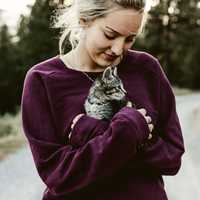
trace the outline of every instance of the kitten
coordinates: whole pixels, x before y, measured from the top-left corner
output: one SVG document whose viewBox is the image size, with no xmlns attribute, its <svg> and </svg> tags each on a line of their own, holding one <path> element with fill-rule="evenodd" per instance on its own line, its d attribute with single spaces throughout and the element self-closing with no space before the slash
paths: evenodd
<svg viewBox="0 0 200 200">
<path fill-rule="evenodd" d="M 123 84 L 117 73 L 117 67 L 113 66 L 106 68 L 101 77 L 97 77 L 95 81 L 91 87 L 88 95 L 84 104 L 85 110 L 87 115 L 99 119 L 105 119 L 110 120 L 116 112 L 118 112 L 122 107 L 127 106 L 132 107 L 132 106 L 131 102 L 126 99 L 126 92 L 123 86 Z"/>
</svg>

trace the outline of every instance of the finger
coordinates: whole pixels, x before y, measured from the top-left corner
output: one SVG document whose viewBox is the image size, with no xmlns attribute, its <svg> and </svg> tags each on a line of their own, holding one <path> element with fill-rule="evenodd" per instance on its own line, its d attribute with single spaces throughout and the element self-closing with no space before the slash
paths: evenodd
<svg viewBox="0 0 200 200">
<path fill-rule="evenodd" d="M 152 137 L 153 137 L 151 133 L 150 133 L 148 137 L 148 140 L 152 139 Z"/>
<path fill-rule="evenodd" d="M 74 126 L 77 122 L 84 114 L 78 114 L 73 120 L 71 126 L 71 128 L 72 130 Z"/>
<path fill-rule="evenodd" d="M 149 124 L 153 121 L 152 120 L 150 116 L 146 116 L 145 118 L 148 124 Z"/>
<path fill-rule="evenodd" d="M 148 113 L 147 112 L 146 109 L 142 108 L 137 110 L 144 116 Z"/>
<path fill-rule="evenodd" d="M 126 106 L 128 107 L 132 107 L 132 102 L 128 101 Z"/>
<path fill-rule="evenodd" d="M 72 122 L 75 123 L 85 114 L 80 113 L 82 114 L 79 114 L 74 118 Z"/>
<path fill-rule="evenodd" d="M 152 132 L 154 127 L 153 124 L 150 124 L 148 125 L 150 132 Z"/>
<path fill-rule="evenodd" d="M 71 129 L 73 129 L 74 125 L 76 124 L 72 123 L 71 125 Z"/>
</svg>

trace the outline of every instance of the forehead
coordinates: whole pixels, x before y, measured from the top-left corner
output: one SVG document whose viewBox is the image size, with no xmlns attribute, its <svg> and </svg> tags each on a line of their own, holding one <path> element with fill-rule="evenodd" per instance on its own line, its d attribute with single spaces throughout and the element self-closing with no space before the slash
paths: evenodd
<svg viewBox="0 0 200 200">
<path fill-rule="evenodd" d="M 124 35 L 129 35 L 135 33 L 137 33 L 141 25 L 143 16 L 143 13 L 140 13 L 131 9 L 122 9 L 124 10 L 119 10 L 112 12 L 108 14 L 98 22 L 105 27 L 107 27 L 107 26 Z"/>
</svg>

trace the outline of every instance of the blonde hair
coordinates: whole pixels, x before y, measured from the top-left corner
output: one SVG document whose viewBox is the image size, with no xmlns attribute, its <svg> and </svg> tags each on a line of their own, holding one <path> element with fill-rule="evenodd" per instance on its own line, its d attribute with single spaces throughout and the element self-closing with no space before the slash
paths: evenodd
<svg viewBox="0 0 200 200">
<path fill-rule="evenodd" d="M 56 10 L 54 17 L 53 15 L 52 27 L 55 28 L 60 28 L 61 32 L 61 35 L 59 41 L 59 51 L 61 55 L 64 54 L 66 43 L 68 39 L 70 43 L 73 49 L 76 47 L 81 37 L 83 31 L 83 27 L 80 25 L 79 20 L 81 19 L 85 21 L 91 21 L 101 17 L 105 17 L 106 15 L 107 14 L 118 8 L 132 8 L 137 11 L 142 13 L 147 14 L 147 12 L 145 12 L 145 0 L 74 0 L 71 6 L 65 6 L 67 7 L 60 9 Z M 140 31 L 141 33 L 145 23 L 146 23 L 147 15 L 144 15 Z"/>
</svg>

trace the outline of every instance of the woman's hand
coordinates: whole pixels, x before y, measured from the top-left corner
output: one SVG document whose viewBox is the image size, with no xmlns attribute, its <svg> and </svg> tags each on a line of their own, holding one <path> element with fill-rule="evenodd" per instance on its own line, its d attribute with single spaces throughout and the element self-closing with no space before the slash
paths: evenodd
<svg viewBox="0 0 200 200">
<path fill-rule="evenodd" d="M 71 130 L 72 130 L 76 123 L 84 114 L 82 113 L 80 114 L 79 114 L 76 116 L 74 118 L 71 125 Z"/>
<path fill-rule="evenodd" d="M 146 109 L 142 108 L 137 110 L 139 111 L 137 112 L 140 112 L 142 114 L 146 121 L 148 125 L 150 133 L 148 137 L 148 139 L 151 139 L 152 137 L 151 131 L 152 132 L 154 128 L 154 125 L 152 124 L 152 120 L 150 116 L 147 115 L 147 113 Z M 71 130 L 72 130 L 76 123 L 84 114 L 85 113 L 80 113 L 82 114 L 79 114 L 76 116 L 74 118 L 71 125 Z M 129 104 L 129 105 L 126 106 L 132 107 L 133 106 Z M 71 134 L 70 135 L 71 137 Z"/>
<path fill-rule="evenodd" d="M 74 118 L 71 125 L 71 132 L 69 134 L 68 138 L 70 139 L 72 132 L 72 130 L 76 123 L 84 114 L 82 113 L 80 114 L 79 114 L 76 116 Z"/>
<path fill-rule="evenodd" d="M 154 128 L 154 126 L 152 123 L 152 120 L 150 116 L 147 115 L 147 113 L 146 109 L 142 108 L 137 110 L 139 111 L 137 112 L 140 112 L 142 114 L 146 121 L 148 125 L 150 132 L 148 139 L 151 139 L 152 137 L 151 131 L 152 132 Z"/>
<path fill-rule="evenodd" d="M 152 132 L 154 128 L 154 124 L 153 126 L 151 117 L 146 115 L 147 113 L 146 109 L 142 108 L 137 110 L 138 111 L 142 114 L 146 121 L 148 125 L 150 133 L 148 137 L 148 139 L 151 139 L 152 137 L 151 131 Z M 133 103 L 130 101 L 128 101 L 126 105 L 128 107 L 133 107 Z"/>
</svg>

